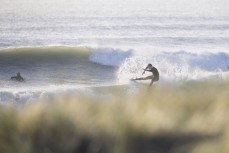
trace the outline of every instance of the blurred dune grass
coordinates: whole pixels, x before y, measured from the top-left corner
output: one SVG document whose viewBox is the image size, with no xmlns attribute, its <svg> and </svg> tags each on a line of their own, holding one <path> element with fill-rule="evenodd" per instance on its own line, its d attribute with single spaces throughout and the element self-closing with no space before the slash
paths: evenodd
<svg viewBox="0 0 229 153">
<path fill-rule="evenodd" d="M 102 153 L 194 153 L 229 153 L 229 147 L 229 81 L 224 82 L 210 82 L 186 83 L 177 88 L 169 87 L 153 87 L 149 92 L 143 86 L 141 92 L 131 95 L 127 95 L 121 94 L 117 88 L 113 91 L 112 96 L 104 99 L 98 99 L 82 96 L 62 96 L 52 100 L 46 101 L 40 101 L 26 105 L 22 108 L 18 108 L 7 106 L 0 106 L 0 152 L 4 153 Z"/>
</svg>

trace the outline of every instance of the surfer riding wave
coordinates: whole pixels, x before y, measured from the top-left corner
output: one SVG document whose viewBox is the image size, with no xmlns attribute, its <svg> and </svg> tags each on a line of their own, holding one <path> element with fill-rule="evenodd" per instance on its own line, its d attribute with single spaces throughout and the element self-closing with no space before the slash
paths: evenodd
<svg viewBox="0 0 229 153">
<path fill-rule="evenodd" d="M 159 73 L 157 69 L 158 68 L 153 67 L 152 64 L 148 64 L 146 68 L 144 70 L 142 74 L 142 75 L 145 74 L 145 71 L 153 72 L 151 73 L 154 74 L 146 77 L 142 77 L 133 79 L 130 80 L 150 80 L 151 78 L 151 82 L 149 86 L 152 86 L 153 83 L 159 80 Z"/>
</svg>

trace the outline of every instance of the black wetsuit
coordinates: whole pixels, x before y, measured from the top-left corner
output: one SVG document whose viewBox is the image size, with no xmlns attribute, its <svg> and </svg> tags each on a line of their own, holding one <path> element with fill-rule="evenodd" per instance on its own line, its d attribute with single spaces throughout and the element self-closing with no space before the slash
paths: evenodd
<svg viewBox="0 0 229 153">
<path fill-rule="evenodd" d="M 22 77 L 19 75 L 11 77 L 11 80 L 20 81 L 20 82 L 24 81 L 23 77 Z"/>
<path fill-rule="evenodd" d="M 153 76 L 156 78 L 152 81 L 158 81 L 159 79 L 159 74 L 158 70 L 154 67 L 152 69 L 146 70 L 153 73 Z"/>
</svg>

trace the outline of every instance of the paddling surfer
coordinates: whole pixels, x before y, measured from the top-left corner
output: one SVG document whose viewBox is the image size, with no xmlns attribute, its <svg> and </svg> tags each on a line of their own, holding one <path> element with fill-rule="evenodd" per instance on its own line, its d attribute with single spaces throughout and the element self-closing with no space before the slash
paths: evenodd
<svg viewBox="0 0 229 153">
<path fill-rule="evenodd" d="M 144 70 L 142 74 L 142 76 L 145 72 L 146 71 L 152 72 L 153 75 L 147 76 L 148 77 L 143 77 L 132 79 L 133 80 L 150 80 L 151 78 L 151 82 L 149 86 L 152 86 L 153 82 L 155 82 L 159 80 L 159 73 L 157 69 L 158 68 L 153 67 L 152 64 L 148 64 L 146 68 L 144 69 L 142 70 Z"/>
<path fill-rule="evenodd" d="M 11 80 L 22 81 L 24 81 L 24 78 L 20 75 L 19 71 L 16 76 L 11 77 Z"/>
</svg>

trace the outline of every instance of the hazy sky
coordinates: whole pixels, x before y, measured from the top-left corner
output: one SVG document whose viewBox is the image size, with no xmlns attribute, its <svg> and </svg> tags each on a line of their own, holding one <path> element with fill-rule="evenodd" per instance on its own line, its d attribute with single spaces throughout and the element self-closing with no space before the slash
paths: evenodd
<svg viewBox="0 0 229 153">
<path fill-rule="evenodd" d="M 229 0 L 78 0 L 78 3 L 85 4 L 93 5 L 93 2 L 96 6 L 96 4 L 110 6 L 129 6 L 127 5 L 134 7 L 150 7 L 154 8 L 161 7 L 169 7 L 173 8 L 182 7 L 214 7 L 225 8 L 229 8 Z"/>
<path fill-rule="evenodd" d="M 31 9 L 36 8 L 41 8 L 44 6 L 58 7 L 73 8 L 112 8 L 117 9 L 122 8 L 149 8 L 157 10 L 168 10 L 189 11 L 199 11 L 210 12 L 214 11 L 219 12 L 221 11 L 225 14 L 229 13 L 229 0 L 38 0 L 0 0 L 0 8 L 9 8 L 13 9 L 18 8 L 22 8 L 26 7 Z"/>
</svg>

